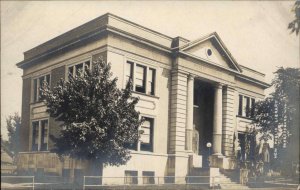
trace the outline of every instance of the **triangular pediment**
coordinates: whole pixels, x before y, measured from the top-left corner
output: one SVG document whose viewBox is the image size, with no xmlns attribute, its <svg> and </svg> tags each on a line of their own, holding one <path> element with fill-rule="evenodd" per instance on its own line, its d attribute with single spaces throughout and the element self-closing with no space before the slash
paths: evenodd
<svg viewBox="0 0 300 190">
<path fill-rule="evenodd" d="M 180 48 L 180 51 L 192 56 L 208 62 L 213 63 L 222 67 L 240 72 L 241 72 L 241 70 L 238 65 L 217 34 L 218 33 L 213 33 L 205 37 L 191 42 L 187 44 Z"/>
</svg>

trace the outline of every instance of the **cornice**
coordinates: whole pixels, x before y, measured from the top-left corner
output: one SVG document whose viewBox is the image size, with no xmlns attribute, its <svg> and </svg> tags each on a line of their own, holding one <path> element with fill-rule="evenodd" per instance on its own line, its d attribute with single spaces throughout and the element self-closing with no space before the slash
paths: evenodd
<svg viewBox="0 0 300 190">
<path fill-rule="evenodd" d="M 265 82 L 261 81 L 258 80 L 241 74 L 234 76 L 236 77 L 243 80 L 248 82 L 253 83 L 263 88 L 264 89 L 271 87 L 271 85 Z"/>
</svg>

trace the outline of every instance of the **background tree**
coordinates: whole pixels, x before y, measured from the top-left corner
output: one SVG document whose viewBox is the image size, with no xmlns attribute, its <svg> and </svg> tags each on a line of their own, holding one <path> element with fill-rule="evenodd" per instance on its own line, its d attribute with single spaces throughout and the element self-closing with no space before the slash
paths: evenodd
<svg viewBox="0 0 300 190">
<path fill-rule="evenodd" d="M 139 118 L 139 112 L 135 111 L 135 107 L 138 102 L 138 98 L 132 97 L 132 85 L 130 80 L 124 90 L 118 89 L 116 84 L 117 78 L 110 79 L 112 75 L 110 65 L 100 59 L 93 63 L 93 67 L 90 71 L 87 67 L 84 73 L 80 70 L 74 77 L 70 73 L 68 81 L 61 80 L 52 90 L 46 85 L 42 90 L 44 99 L 51 117 L 55 117 L 57 121 L 62 121 L 61 132 L 59 137 L 51 137 L 56 145 L 52 151 L 61 156 L 67 155 L 73 158 L 88 160 L 92 162 L 89 163 L 97 164 L 97 171 L 103 164 L 116 165 L 121 165 L 126 163 L 130 158 L 130 152 L 127 148 L 129 144 L 133 144 L 137 142 L 138 138 L 138 129 L 142 121 Z"/>
<path fill-rule="evenodd" d="M 290 28 L 292 34 L 293 33 L 295 32 L 297 36 L 298 35 L 300 28 L 300 0 L 296 0 L 296 1 L 293 7 L 292 12 L 294 12 L 295 16 L 295 19 L 291 22 L 289 23 L 288 28 L 289 30 Z"/>
<path fill-rule="evenodd" d="M 18 154 L 19 150 L 19 135 L 21 124 L 21 118 L 18 113 L 14 113 L 16 114 L 7 117 L 6 120 L 6 125 L 8 133 L 8 140 L 6 144 L 7 144 L 7 147 L 13 154 L 15 156 Z"/>
<path fill-rule="evenodd" d="M 299 97 L 300 79 L 300 68 L 284 68 L 280 67 L 275 73 L 275 77 L 272 82 L 272 85 L 275 89 L 273 93 L 266 99 L 255 104 L 254 113 L 253 124 L 255 124 L 257 129 L 262 135 L 260 140 L 266 141 L 270 139 L 274 139 L 274 146 L 278 153 L 278 161 L 290 164 L 294 161 L 298 163 L 299 161 L 299 111 L 300 107 L 299 103 L 300 95 Z"/>
</svg>

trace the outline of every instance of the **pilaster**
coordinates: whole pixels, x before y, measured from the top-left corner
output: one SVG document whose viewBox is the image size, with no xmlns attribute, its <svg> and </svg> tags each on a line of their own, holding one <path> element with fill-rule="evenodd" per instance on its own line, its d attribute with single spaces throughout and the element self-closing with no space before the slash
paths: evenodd
<svg viewBox="0 0 300 190">
<path fill-rule="evenodd" d="M 171 97 L 170 118 L 170 132 L 169 136 L 170 138 L 169 149 L 169 153 L 172 153 L 185 152 L 185 147 L 186 129 L 186 125 L 187 103 L 187 74 L 179 72 L 180 71 L 174 71 L 173 73 L 172 71 L 171 93 Z"/>
<path fill-rule="evenodd" d="M 223 127 L 222 132 L 222 153 L 226 156 L 230 156 L 234 155 L 233 148 L 233 140 L 236 116 L 235 109 L 235 95 L 236 91 L 234 87 L 230 86 L 226 86 L 223 91 L 223 102 L 222 100 L 223 106 L 223 113 L 222 123 Z"/>
</svg>

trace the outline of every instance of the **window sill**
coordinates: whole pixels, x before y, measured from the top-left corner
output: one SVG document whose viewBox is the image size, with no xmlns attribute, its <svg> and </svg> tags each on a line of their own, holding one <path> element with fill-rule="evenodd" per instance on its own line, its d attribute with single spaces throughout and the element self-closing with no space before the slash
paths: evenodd
<svg viewBox="0 0 300 190">
<path fill-rule="evenodd" d="M 30 105 L 45 104 L 45 102 L 43 101 L 38 101 L 36 102 L 30 102 Z"/>
<path fill-rule="evenodd" d="M 22 154 L 30 154 L 43 153 L 50 153 L 50 151 L 48 150 L 46 151 L 35 151 L 21 152 L 18 153 Z"/>
<path fill-rule="evenodd" d="M 252 120 L 254 119 L 249 117 L 238 115 L 235 116 L 243 119 Z"/>
<path fill-rule="evenodd" d="M 138 155 L 145 155 L 160 156 L 168 156 L 168 154 L 158 153 L 147 151 L 142 151 L 130 150 L 131 154 Z"/>
<path fill-rule="evenodd" d="M 133 94 L 145 96 L 157 99 L 158 99 L 160 98 L 154 95 L 151 95 L 144 93 L 133 91 L 132 92 Z"/>
</svg>

